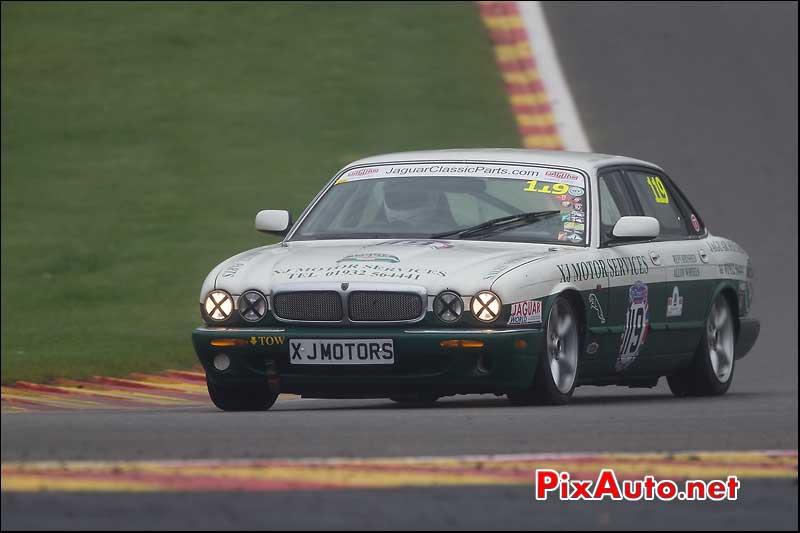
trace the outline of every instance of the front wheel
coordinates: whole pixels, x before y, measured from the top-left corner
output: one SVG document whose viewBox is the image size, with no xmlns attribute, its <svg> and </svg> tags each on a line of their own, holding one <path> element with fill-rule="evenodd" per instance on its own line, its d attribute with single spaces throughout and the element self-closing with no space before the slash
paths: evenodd
<svg viewBox="0 0 800 533">
<path fill-rule="evenodd" d="M 670 389 L 677 397 L 693 396 L 711 396 L 724 394 L 730 386 L 734 371 L 734 361 L 735 331 L 734 316 L 727 298 L 722 294 L 718 294 L 712 304 L 700 344 L 690 365 L 678 373 L 667 378 Z"/>
<path fill-rule="evenodd" d="M 542 352 L 539 357 L 537 368 L 531 388 L 525 391 L 509 393 L 508 397 L 514 404 L 530 404 L 561 405 L 569 402 L 574 392 L 578 368 L 580 340 L 580 320 L 569 300 L 563 296 L 558 296 L 551 306 L 546 325 L 546 335 Z"/>
<path fill-rule="evenodd" d="M 262 386 L 254 385 L 220 385 L 214 384 L 207 379 L 207 386 L 210 397 L 215 406 L 224 411 L 261 411 L 268 410 L 275 402 L 278 396 L 278 392 L 272 392 L 269 388 L 266 383 Z"/>
</svg>

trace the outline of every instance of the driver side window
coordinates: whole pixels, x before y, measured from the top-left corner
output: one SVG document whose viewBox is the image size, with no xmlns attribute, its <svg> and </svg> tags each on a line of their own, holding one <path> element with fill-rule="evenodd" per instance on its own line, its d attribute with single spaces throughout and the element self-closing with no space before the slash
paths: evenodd
<svg viewBox="0 0 800 533">
<path fill-rule="evenodd" d="M 601 246 L 606 244 L 616 222 L 623 216 L 629 216 L 635 214 L 629 198 L 626 195 L 622 179 L 622 174 L 618 171 L 608 171 L 598 176 L 599 203 L 601 224 L 600 223 Z"/>
</svg>

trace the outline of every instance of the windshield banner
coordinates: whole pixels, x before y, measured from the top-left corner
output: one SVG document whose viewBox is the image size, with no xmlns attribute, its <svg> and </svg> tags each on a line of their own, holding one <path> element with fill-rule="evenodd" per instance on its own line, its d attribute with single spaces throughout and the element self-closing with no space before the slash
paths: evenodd
<svg viewBox="0 0 800 533">
<path fill-rule="evenodd" d="M 452 177 L 502 178 L 525 180 L 535 180 L 554 183 L 563 183 L 582 188 L 585 188 L 584 177 L 579 172 L 545 167 L 499 164 L 475 163 L 449 163 L 398 164 L 369 166 L 357 168 L 345 171 L 336 183 L 344 183 L 357 180 L 399 177 L 433 177 L 437 176 Z"/>
</svg>

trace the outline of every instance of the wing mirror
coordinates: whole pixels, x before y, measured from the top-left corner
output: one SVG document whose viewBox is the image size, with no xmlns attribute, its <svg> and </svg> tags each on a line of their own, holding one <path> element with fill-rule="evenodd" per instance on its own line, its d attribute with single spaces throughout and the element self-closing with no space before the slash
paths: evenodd
<svg viewBox="0 0 800 533">
<path fill-rule="evenodd" d="M 660 233 L 660 223 L 656 218 L 644 216 L 624 216 L 619 219 L 614 226 L 610 236 L 614 241 L 637 240 L 644 240 L 657 238 Z"/>
<path fill-rule="evenodd" d="M 283 210 L 263 210 L 258 212 L 255 218 L 255 229 L 260 232 L 283 236 L 287 234 L 292 225 L 293 221 L 290 212 Z"/>
</svg>

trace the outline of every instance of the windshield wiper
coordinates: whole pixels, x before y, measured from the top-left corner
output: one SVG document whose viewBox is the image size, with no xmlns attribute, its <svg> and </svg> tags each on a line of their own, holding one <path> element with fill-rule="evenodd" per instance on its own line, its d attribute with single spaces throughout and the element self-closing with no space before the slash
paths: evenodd
<svg viewBox="0 0 800 533">
<path fill-rule="evenodd" d="M 453 230 L 432 235 L 431 238 L 436 238 L 453 237 L 460 238 L 490 233 L 497 231 L 513 229 L 533 223 L 542 218 L 560 213 L 560 210 L 549 210 L 547 211 L 542 211 L 523 213 L 492 219 L 476 225 L 458 230 Z"/>
</svg>

